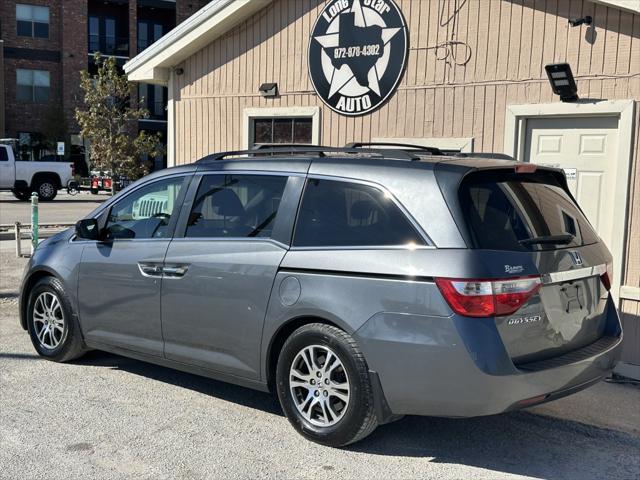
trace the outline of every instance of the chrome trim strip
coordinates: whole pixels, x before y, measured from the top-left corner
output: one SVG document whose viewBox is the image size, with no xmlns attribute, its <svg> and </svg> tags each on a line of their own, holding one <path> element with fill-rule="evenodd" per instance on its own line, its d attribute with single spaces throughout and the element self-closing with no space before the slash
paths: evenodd
<svg viewBox="0 0 640 480">
<path fill-rule="evenodd" d="M 603 264 L 595 266 L 577 269 L 550 273 L 541 275 L 542 284 L 549 284 L 558 283 L 601 275 L 605 273 L 607 269 L 606 264 Z"/>
<path fill-rule="evenodd" d="M 337 251 L 342 250 L 346 251 L 355 250 L 401 250 L 405 251 L 426 250 L 433 250 L 437 248 L 432 245 L 388 245 L 374 245 L 352 246 L 325 246 L 317 247 L 313 246 L 295 247 L 291 247 L 289 251 Z"/>
<path fill-rule="evenodd" d="M 271 238 L 265 237 L 174 237 L 170 240 L 177 243 L 190 242 L 195 242 L 199 243 L 204 242 L 220 242 L 218 243 L 227 242 L 270 243 L 283 249 L 288 250 L 289 246 Z"/>
</svg>

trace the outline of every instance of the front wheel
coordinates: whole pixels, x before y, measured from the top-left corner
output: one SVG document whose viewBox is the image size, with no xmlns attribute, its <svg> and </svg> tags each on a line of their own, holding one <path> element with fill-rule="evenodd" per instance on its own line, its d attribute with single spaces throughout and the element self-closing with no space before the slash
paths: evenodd
<svg viewBox="0 0 640 480">
<path fill-rule="evenodd" d="M 352 337 L 336 327 L 322 324 L 309 324 L 298 329 L 287 339 L 279 356 L 276 375 L 278 396 L 283 409 L 292 426 L 302 435 L 308 439 L 327 446 L 340 447 L 359 441 L 371 433 L 377 426 L 373 395 L 366 362 Z"/>
<path fill-rule="evenodd" d="M 53 277 L 45 277 L 36 283 L 29 295 L 27 314 L 27 323 L 29 335 L 36 350 L 41 356 L 59 363 L 76 359 L 86 352 L 77 321 L 72 312 L 71 303 L 60 281 Z"/>
</svg>

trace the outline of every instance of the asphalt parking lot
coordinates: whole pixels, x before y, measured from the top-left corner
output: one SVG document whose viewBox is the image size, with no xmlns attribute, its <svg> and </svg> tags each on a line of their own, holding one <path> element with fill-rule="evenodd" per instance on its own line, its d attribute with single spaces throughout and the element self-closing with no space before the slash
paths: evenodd
<svg viewBox="0 0 640 480">
<path fill-rule="evenodd" d="M 98 195 L 93 195 L 87 192 L 81 192 L 76 195 L 70 195 L 65 192 L 61 191 L 52 202 L 39 202 L 39 221 L 42 223 L 71 223 L 76 221 L 94 209 L 103 201 L 108 198 L 108 193 L 102 193 Z M 0 192 L 0 224 L 12 224 L 17 221 L 24 223 L 30 223 L 31 219 L 30 202 L 23 202 L 16 200 L 14 196 L 9 192 Z"/>
<path fill-rule="evenodd" d="M 13 257 L 11 249 L 0 249 L 0 478 L 74 479 L 79 478 L 357 478 L 471 478 L 626 479 L 640 478 L 640 387 L 603 383 L 576 395 L 526 411 L 475 419 L 448 419 L 412 417 L 381 427 L 365 440 L 341 451 L 303 441 L 288 425 L 275 398 L 269 395 L 105 353 L 93 352 L 71 364 L 57 364 L 39 359 L 17 320 L 18 286 L 25 260 Z"/>
</svg>

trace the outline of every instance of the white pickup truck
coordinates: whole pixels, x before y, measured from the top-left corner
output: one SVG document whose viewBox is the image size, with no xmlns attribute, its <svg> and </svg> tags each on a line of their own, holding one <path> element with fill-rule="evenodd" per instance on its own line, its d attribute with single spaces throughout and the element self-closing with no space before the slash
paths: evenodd
<svg viewBox="0 0 640 480">
<path fill-rule="evenodd" d="M 45 201 L 53 200 L 56 196 L 59 189 L 70 187 L 74 176 L 74 168 L 72 163 L 64 162 L 16 161 L 13 150 L 10 145 L 0 145 L 0 190 L 10 190 L 17 199 L 25 201 L 29 199 L 32 192 L 37 192 L 39 199 Z"/>
</svg>

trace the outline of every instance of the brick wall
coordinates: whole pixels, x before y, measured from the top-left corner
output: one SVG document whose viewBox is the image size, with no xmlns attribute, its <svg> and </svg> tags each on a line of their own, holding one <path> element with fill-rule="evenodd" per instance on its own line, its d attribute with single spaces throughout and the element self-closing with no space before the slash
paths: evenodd
<svg viewBox="0 0 640 480">
<path fill-rule="evenodd" d="M 61 63 L 16 59 L 11 59 L 5 58 L 5 109 L 6 135 L 14 138 L 18 132 L 41 132 L 47 117 L 53 106 L 61 104 L 61 92 L 62 88 L 61 77 Z M 25 102 L 16 100 L 16 71 L 19 68 L 50 71 L 50 94 L 49 101 L 45 103 Z"/>
<path fill-rule="evenodd" d="M 208 0 L 176 0 L 176 24 L 181 23 L 200 9 L 210 1 Z"/>
<path fill-rule="evenodd" d="M 2 138 L 6 137 L 5 130 L 5 91 L 4 84 L 5 86 L 4 77 L 4 51 L 3 46 L 4 42 L 0 39 L 0 137 Z"/>
<path fill-rule="evenodd" d="M 18 132 L 35 132 L 42 131 L 45 119 L 53 106 L 62 104 L 62 65 L 60 61 L 50 61 L 15 58 L 5 52 L 3 72 L 4 76 L 5 124 L 5 136 L 15 137 Z M 4 45 L 4 49 L 10 50 L 14 48 L 27 49 L 49 53 L 60 56 L 62 41 L 62 33 L 61 0 L 29 0 L 28 4 L 49 6 L 49 39 L 17 36 L 16 27 L 16 2 L 0 1 L 0 13 L 2 38 Z M 50 100 L 46 103 L 21 102 L 16 99 L 16 72 L 17 68 L 44 70 L 50 72 Z M 65 0 L 65 3 L 72 3 Z"/>
<path fill-rule="evenodd" d="M 16 55 L 4 55 L 4 65 L 0 61 L 0 85 L 5 103 L 3 108 L 5 128 L 3 133 L 0 117 L 0 134 L 13 137 L 19 132 L 42 132 L 47 114 L 54 106 L 62 107 L 68 126 L 69 134 L 78 133 L 78 127 L 75 118 L 75 108 L 82 104 L 83 98 L 79 83 L 80 72 L 88 67 L 88 47 L 87 34 L 88 0 L 28 0 L 25 4 L 49 6 L 49 39 L 18 37 L 16 30 L 16 1 L 2 0 L 0 4 L 0 37 L 4 42 L 4 47 L 10 50 L 15 48 L 48 53 L 53 55 L 58 61 L 31 60 L 11 57 Z M 16 101 L 16 68 L 36 69 L 49 71 L 51 80 L 50 101 L 44 104 Z M 128 26 L 130 57 L 135 56 L 137 47 L 137 22 L 138 8 L 136 0 L 130 0 L 128 7 Z M 176 24 L 185 20 L 208 2 L 204 0 L 176 0 Z M 97 3 L 91 8 L 100 8 L 101 4 Z"/>
<path fill-rule="evenodd" d="M 63 0 L 30 0 L 23 2 L 30 5 L 36 5 L 49 6 L 49 38 L 45 39 L 17 36 L 16 27 L 16 2 L 4 0 L 0 3 L 0 21 L 1 35 L 6 47 L 30 48 L 48 50 L 60 50 L 62 35 L 61 29 L 60 6 Z M 64 3 L 72 3 L 77 0 L 64 0 Z"/>
<path fill-rule="evenodd" d="M 86 69 L 88 60 L 87 51 L 87 0 L 64 0 L 62 7 L 62 29 L 63 33 L 62 42 L 62 101 L 64 113 L 67 120 L 70 133 L 77 133 L 78 127 L 75 118 L 75 108 L 82 103 L 83 97 L 80 87 L 80 71 Z"/>
<path fill-rule="evenodd" d="M 129 9 L 129 17 L 128 21 L 129 25 L 129 57 L 132 58 L 137 54 L 137 20 L 138 16 L 137 9 L 137 0 L 130 0 L 128 5 Z"/>
</svg>

